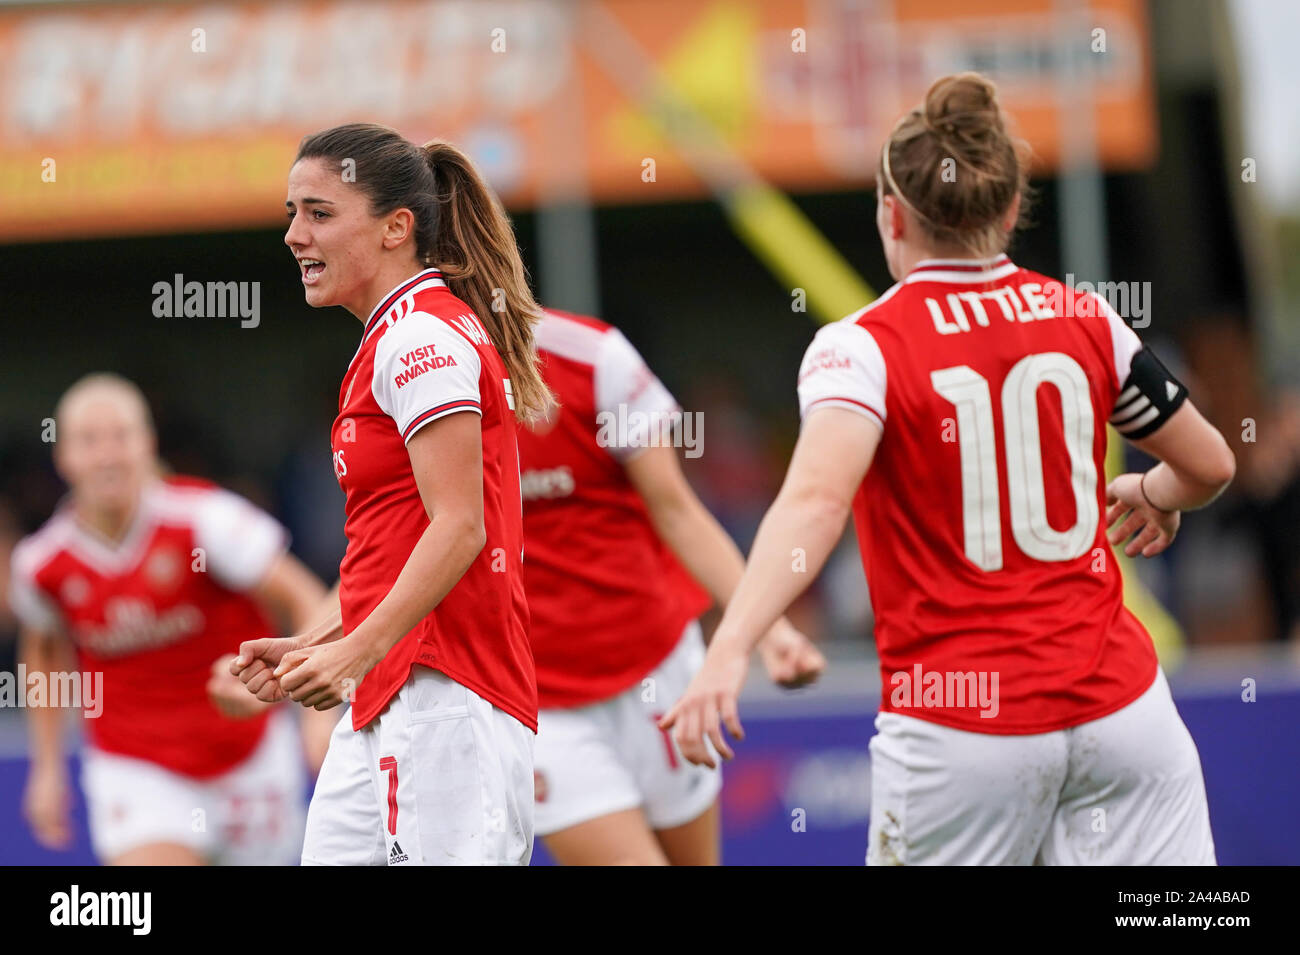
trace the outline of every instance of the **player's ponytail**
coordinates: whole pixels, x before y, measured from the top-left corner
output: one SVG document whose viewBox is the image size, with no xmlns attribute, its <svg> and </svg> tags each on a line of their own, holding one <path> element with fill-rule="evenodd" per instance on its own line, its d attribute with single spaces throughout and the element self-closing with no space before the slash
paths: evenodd
<svg viewBox="0 0 1300 955">
<path fill-rule="evenodd" d="M 530 290 L 509 219 L 469 158 L 452 144 L 434 140 L 422 147 L 435 182 L 435 195 L 439 206 L 436 231 L 427 254 L 428 261 L 440 267 L 452 291 L 472 308 L 490 334 L 511 378 L 517 417 L 523 421 L 542 416 L 554 399 L 537 369 L 533 329 L 541 316 L 541 309 Z"/>
<path fill-rule="evenodd" d="M 896 196 L 919 220 L 923 229 L 937 243 L 959 246 L 979 255 L 993 255 L 1006 248 L 1012 233 L 1002 226 L 1016 196 L 1021 195 L 1021 221 L 1028 206 L 1028 145 L 1010 135 L 993 83 L 979 73 L 967 72 L 940 78 L 931 85 L 922 104 L 902 116 L 884 145 L 877 171 L 881 193 Z"/>
<path fill-rule="evenodd" d="M 421 263 L 440 268 L 452 292 L 471 307 L 490 335 L 510 377 L 516 417 L 523 422 L 544 415 L 554 399 L 537 369 L 533 329 L 542 313 L 529 288 L 509 218 L 468 158 L 451 144 L 435 141 L 420 148 L 390 128 L 376 124 L 354 123 L 338 126 L 303 138 L 296 160 L 319 159 L 338 164 L 342 173 L 369 197 L 372 215 L 381 216 L 403 207 L 413 212 L 415 253 Z"/>
</svg>

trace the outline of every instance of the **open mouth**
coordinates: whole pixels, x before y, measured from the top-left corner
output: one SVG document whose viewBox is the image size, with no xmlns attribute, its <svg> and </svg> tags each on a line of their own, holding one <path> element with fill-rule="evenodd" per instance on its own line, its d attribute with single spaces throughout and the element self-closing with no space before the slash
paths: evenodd
<svg viewBox="0 0 1300 955">
<path fill-rule="evenodd" d="M 302 280 L 304 284 L 309 285 L 315 284 L 319 277 L 326 268 L 325 263 L 319 260 L 308 258 L 302 258 L 298 260 L 302 273 Z"/>
</svg>

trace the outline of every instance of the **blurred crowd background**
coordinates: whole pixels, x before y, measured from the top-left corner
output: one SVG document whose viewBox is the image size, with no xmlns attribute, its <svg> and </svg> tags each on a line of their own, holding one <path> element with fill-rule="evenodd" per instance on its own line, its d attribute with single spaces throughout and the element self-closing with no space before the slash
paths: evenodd
<svg viewBox="0 0 1300 955">
<path fill-rule="evenodd" d="M 153 405 L 163 458 L 174 471 L 215 479 L 270 510 L 292 531 L 294 551 L 328 581 L 342 556 L 342 499 L 329 462 L 328 432 L 359 327 L 342 309 L 309 310 L 283 236 L 283 183 L 299 136 L 350 119 L 385 121 L 416 141 L 445 136 L 467 147 L 502 194 L 544 303 L 596 314 L 622 328 L 688 411 L 703 413 L 703 455 L 685 462 L 691 482 L 744 549 L 778 488 L 798 430 L 794 372 L 818 324 L 858 307 L 842 290 L 890 286 L 874 228 L 874 158 L 893 120 L 940 74 L 973 67 L 991 75 L 1036 154 L 1034 221 L 1010 252 L 1021 265 L 1058 276 L 1150 284 L 1150 326 L 1140 327 L 1238 454 L 1238 480 L 1213 508 L 1189 516 L 1169 553 L 1136 569 L 1187 646 L 1300 644 L 1300 181 L 1296 41 L 1300 7 L 1288 0 L 992 0 L 976 3 L 812 0 L 477 3 L 380 1 L 374 3 L 0 4 L 0 305 L 6 335 L 0 365 L 0 577 L 13 543 L 48 517 L 63 493 L 41 433 L 60 393 L 82 373 L 109 368 L 138 381 Z M 798 621 L 818 640 L 871 653 L 870 605 L 851 531 L 797 612 Z M 261 319 L 155 317 L 153 285 L 180 274 L 188 281 L 259 282 Z M 748 215 L 731 189 L 766 181 L 793 204 L 781 215 Z M 0 583 L 0 669 L 12 669 L 15 625 Z M 825 265 L 841 290 L 800 310 L 797 289 L 812 293 Z"/>
</svg>

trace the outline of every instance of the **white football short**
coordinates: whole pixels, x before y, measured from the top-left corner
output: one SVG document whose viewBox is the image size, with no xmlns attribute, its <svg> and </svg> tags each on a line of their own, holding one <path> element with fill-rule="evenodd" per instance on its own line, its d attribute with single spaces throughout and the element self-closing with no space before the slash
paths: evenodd
<svg viewBox="0 0 1300 955">
<path fill-rule="evenodd" d="M 704 661 L 705 648 L 699 623 L 691 621 L 671 654 L 646 678 L 610 699 L 572 709 L 543 709 L 540 713 L 535 762 L 537 778 L 536 830 L 543 836 L 616 812 L 642 807 L 650 827 L 657 830 L 680 826 L 702 815 L 715 801 L 721 788 L 721 771 L 691 764 L 682 758 L 669 734 L 658 729 L 657 722 L 681 695 Z"/>
<path fill-rule="evenodd" d="M 93 850 L 105 862 L 133 849 L 159 842 L 186 845 L 212 863 L 235 865 L 295 865 L 302 842 L 307 774 L 295 707 L 283 704 L 271 717 L 262 740 L 248 758 L 223 774 L 209 779 L 194 779 L 145 760 L 101 751 L 87 745 L 83 758 L 82 785 L 86 797 Z"/>
<path fill-rule="evenodd" d="M 327 865 L 527 865 L 531 856 L 533 837 L 533 730 L 439 671 L 416 664 L 406 682 L 381 714 L 360 730 L 354 732 L 348 712 L 333 733 L 308 812 L 302 864 Z"/>
<path fill-rule="evenodd" d="M 875 721 L 879 733 L 871 740 L 872 788 L 867 864 L 1044 865 L 1214 865 L 1216 861 L 1202 771 L 1196 746 L 1175 708 L 1164 673 L 1159 669 L 1152 686 L 1138 699 L 1110 715 L 1064 730 L 1034 735 L 996 735 L 962 731 L 897 713 L 880 713 Z"/>
</svg>

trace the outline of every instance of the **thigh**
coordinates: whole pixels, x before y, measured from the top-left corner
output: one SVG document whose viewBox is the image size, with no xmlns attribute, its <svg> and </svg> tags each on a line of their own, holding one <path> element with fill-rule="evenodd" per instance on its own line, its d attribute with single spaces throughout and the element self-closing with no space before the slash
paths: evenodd
<svg viewBox="0 0 1300 955">
<path fill-rule="evenodd" d="M 87 748 L 84 757 L 82 779 L 94 852 L 102 862 L 121 864 L 167 858 L 188 858 L 207 861 L 215 846 L 216 807 L 206 796 L 200 783 L 153 763 Z"/>
<path fill-rule="evenodd" d="M 715 799 L 704 811 L 688 822 L 674 827 L 656 829 L 655 836 L 671 865 L 719 865 L 721 860 L 720 813 L 719 802 Z"/>
<path fill-rule="evenodd" d="M 576 829 L 607 816 L 620 816 L 613 832 L 627 831 L 628 819 L 635 818 L 643 831 L 637 835 L 638 845 L 650 840 L 650 829 L 641 811 L 642 797 L 637 782 L 618 749 L 612 700 L 573 709 L 546 709 L 539 712 L 539 729 L 535 745 L 535 820 L 537 833 L 547 838 L 548 848 L 553 846 L 552 835 Z M 601 829 L 601 841 L 611 834 Z M 580 833 L 576 837 L 580 844 L 585 837 Z M 622 847 L 615 854 L 624 854 Z"/>
<path fill-rule="evenodd" d="M 386 847 L 382 832 L 381 805 L 375 795 L 375 782 L 370 768 L 366 738 L 372 729 L 352 730 L 351 712 L 345 712 L 333 731 L 308 809 L 303 843 L 302 864 L 307 865 L 383 865 L 386 859 Z"/>
<path fill-rule="evenodd" d="M 722 785 L 721 770 L 692 764 L 682 757 L 669 733 L 659 729 L 658 722 L 685 690 L 703 662 L 705 651 L 701 629 L 697 621 L 692 621 L 686 628 L 676 648 L 650 675 L 652 695 L 645 692 L 639 684 L 620 697 L 619 726 L 620 748 L 630 763 L 642 795 L 645 815 L 654 830 L 680 829 L 701 818 L 717 801 Z M 708 827 L 702 823 L 688 832 L 706 832 Z M 719 767 L 722 761 L 707 744 Z"/>
<path fill-rule="evenodd" d="M 407 683 L 379 718 L 370 753 L 377 795 L 384 807 L 383 835 L 389 864 L 455 865 L 460 864 L 527 864 L 531 856 L 533 833 L 533 733 L 528 728 L 441 672 L 417 665 Z"/>
<path fill-rule="evenodd" d="M 1050 824 L 1066 774 L 1067 754 L 1064 733 L 1006 736 L 961 731 L 900 714 L 882 713 L 876 718 L 877 733 L 870 743 L 872 770 L 871 816 L 867 862 L 872 865 L 954 864 L 959 865 L 1032 865 Z"/>
<path fill-rule="evenodd" d="M 1110 715 L 1069 729 L 1069 772 L 1041 859 L 1048 864 L 1146 865 L 1161 864 L 1178 865 L 1215 864 L 1215 857 L 1202 772 L 1196 746 L 1178 714 L 1162 670 L 1150 688 L 1134 702 Z"/>
<path fill-rule="evenodd" d="M 544 836 L 547 849 L 559 864 L 567 866 L 598 865 L 668 865 L 669 861 L 650 828 L 640 808 L 632 808 L 602 814 Z"/>
<path fill-rule="evenodd" d="M 285 707 L 272 716 L 263 739 L 252 755 L 236 768 L 208 785 L 220 813 L 216 861 L 230 865 L 294 865 L 299 859 L 303 848 L 304 808 L 306 773 L 298 723 L 299 714 Z"/>
</svg>

